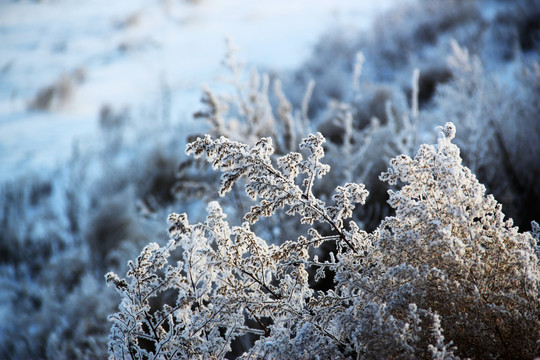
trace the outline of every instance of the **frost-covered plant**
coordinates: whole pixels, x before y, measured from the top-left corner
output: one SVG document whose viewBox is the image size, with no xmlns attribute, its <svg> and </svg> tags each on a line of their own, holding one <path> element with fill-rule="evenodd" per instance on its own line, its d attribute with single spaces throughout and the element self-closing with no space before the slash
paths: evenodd
<svg viewBox="0 0 540 360">
<path fill-rule="evenodd" d="M 205 222 L 190 224 L 185 214 L 170 214 L 169 242 L 163 246 L 153 243 L 144 248 L 137 260 L 128 264 L 127 279 L 109 272 L 106 279 L 122 296 L 119 312 L 110 316 L 112 323 L 108 353 L 114 359 L 147 359 L 222 358 L 228 354 L 233 340 L 247 332 L 259 338 L 240 358 L 302 359 L 391 358 L 532 358 L 538 351 L 540 272 L 536 239 L 530 233 L 520 233 L 504 217 L 500 206 L 462 163 L 458 149 L 451 141 L 455 134 L 454 124 L 446 123 L 436 146 L 422 145 L 414 159 L 404 155 L 394 158 L 381 179 L 393 184 L 399 180 L 405 183 L 401 190 L 390 192 L 390 203 L 397 213 L 387 218 L 371 233 L 362 230 L 351 218 L 356 204 L 365 202 L 368 193 L 362 184 L 349 183 L 336 187 L 332 204 L 327 204 L 313 194 L 314 183 L 331 169 L 321 162 L 324 155 L 322 134 L 311 135 L 302 141 L 300 147 L 306 155 L 294 152 L 275 158 L 271 139 L 265 137 L 252 146 L 223 138 L 201 137 L 187 146 L 187 153 L 203 156 L 216 168 L 223 172 L 219 195 L 225 195 L 241 178 L 245 179 L 246 193 L 256 201 L 240 226 L 230 226 L 219 203 L 210 202 Z M 282 209 L 311 226 L 303 236 L 271 246 L 252 231 L 251 225 L 263 217 L 274 216 Z M 315 290 L 312 283 L 328 274 L 333 273 L 333 288 Z M 316 249 L 326 243 L 336 243 L 329 260 L 319 260 Z M 322 236 L 314 227 L 327 228 L 328 235 Z"/>
<path fill-rule="evenodd" d="M 540 155 L 540 148 L 535 140 L 540 136 L 540 124 L 537 119 L 540 108 L 537 101 L 538 92 L 534 90 L 534 79 L 526 76 L 521 72 L 511 70 L 501 74 L 491 75 L 478 56 L 471 53 L 452 41 L 452 55 L 448 59 L 449 66 L 452 71 L 452 80 L 438 88 L 435 97 L 436 107 L 427 111 L 428 115 L 438 121 L 443 119 L 454 122 L 461 130 L 461 136 L 456 139 L 456 144 L 463 150 L 465 163 L 484 183 L 488 188 L 505 206 L 507 214 L 512 215 L 519 226 L 527 226 L 540 212 L 538 201 L 540 194 L 535 180 L 540 172 L 537 159 Z"/>
<path fill-rule="evenodd" d="M 272 165 L 271 156 L 274 152 L 270 138 L 263 138 L 253 147 L 223 138 L 214 141 L 208 136 L 189 145 L 188 150 L 197 156 L 206 155 L 215 167 L 225 171 L 220 192 L 226 193 L 240 177 L 247 176 L 246 192 L 252 197 L 261 201 L 245 215 L 246 221 L 241 226 L 230 228 L 218 203 L 211 203 L 208 210 L 210 214 L 205 223 L 189 226 L 186 216 L 174 214 L 170 216 L 172 240 L 163 249 L 154 244 L 147 247 L 135 263 L 130 263 L 129 282 L 110 272 L 107 279 L 125 296 L 121 306 L 122 311 L 112 317 L 114 322 L 110 346 L 116 357 L 147 358 L 150 352 L 156 354 L 164 349 L 168 354 L 186 356 L 224 356 L 230 349 L 230 340 L 243 333 L 250 332 L 266 335 L 280 323 L 287 327 L 299 316 L 311 317 L 306 307 L 306 299 L 311 297 L 306 269 L 309 245 L 320 243 L 323 239 L 313 230 L 309 231 L 314 239 L 301 238 L 295 242 L 289 241 L 278 247 L 268 245 L 251 231 L 248 223 L 254 223 L 262 216 L 270 216 L 280 208 L 288 206 L 287 214 L 300 214 L 304 223 L 322 222 L 330 225 L 339 235 L 332 237 L 355 251 L 359 251 L 345 234 L 342 221 L 351 216 L 354 203 L 364 201 L 367 193 L 361 184 L 348 184 L 335 190 L 336 206 L 327 206 L 312 194 L 313 182 L 328 171 L 329 167 L 321 163 L 323 138 L 319 133 L 304 140 L 300 146 L 309 150 L 310 156 L 304 160 L 299 153 L 290 153 L 278 159 L 278 169 Z M 170 288 L 179 293 L 174 305 L 166 304 L 162 310 L 151 309 L 150 298 Z M 181 245 L 183 261 L 176 266 L 168 266 L 162 278 L 155 273 L 164 267 L 170 251 Z M 244 313 L 261 325 L 262 329 L 248 329 L 244 324 Z M 149 350 L 136 346 L 142 338 L 151 342 Z M 301 187 L 294 181 L 301 173 L 306 174 Z M 264 327 L 262 318 L 272 318 L 272 327 Z M 219 329 L 227 329 L 222 338 Z"/>
<path fill-rule="evenodd" d="M 325 143 L 326 160 L 333 170 L 334 176 L 316 185 L 314 192 L 323 199 L 330 198 L 335 187 L 354 178 L 356 182 L 364 183 L 371 188 L 370 206 L 355 213 L 356 218 L 372 230 L 388 212 L 389 208 L 385 203 L 387 186 L 378 182 L 378 174 L 385 169 L 386 164 L 391 157 L 401 153 L 410 154 L 416 145 L 418 114 L 418 70 L 413 71 L 411 106 L 407 106 L 407 101 L 397 87 L 377 85 L 367 86 L 360 83 L 364 58 L 361 52 L 356 54 L 356 62 L 352 76 L 344 81 L 351 95 L 348 103 L 328 99 L 326 112 L 316 120 L 308 119 L 308 108 L 312 91 L 318 86 L 311 82 L 296 112 L 283 92 L 279 79 L 274 80 L 274 94 L 269 93 L 270 77 L 253 70 L 247 76 L 243 65 L 237 60 L 235 50 L 230 47 L 224 63 L 232 75 L 228 81 L 232 86 L 232 90 L 221 94 L 205 87 L 203 99 L 206 109 L 197 113 L 196 117 L 205 119 L 209 126 L 208 133 L 215 137 L 224 136 L 229 139 L 243 142 L 252 145 L 262 136 L 271 137 L 278 156 L 297 149 L 297 138 L 305 136 L 310 128 L 319 130 L 329 141 Z M 197 198 L 207 195 L 212 183 L 217 183 L 215 176 L 206 172 L 203 176 L 200 168 L 193 172 L 195 165 L 201 165 L 192 159 L 182 162 L 178 189 Z M 278 222 L 271 219 L 259 223 L 257 227 L 280 227 L 289 231 L 296 225 L 280 217 Z M 232 211 L 239 209 L 236 215 L 241 216 L 250 203 L 241 193 L 235 193 L 232 199 L 234 203 Z M 229 206 L 227 199 L 223 206 Z M 229 215 L 234 215 L 228 210 Z"/>
<path fill-rule="evenodd" d="M 539 323 L 539 299 L 540 271 L 535 241 L 530 233 L 519 233 L 511 219 L 505 221 L 501 208 L 492 195 L 485 195 L 485 187 L 479 183 L 469 169 L 462 166 L 458 147 L 450 143 L 455 134 L 455 128 L 447 123 L 437 147 L 422 145 L 414 160 L 403 155 L 392 160 L 390 170 L 380 176 L 384 180 L 394 184 L 398 179 L 406 183 L 399 192 L 390 192 L 389 202 L 396 211 L 396 215 L 383 221 L 379 229 L 380 237 L 378 247 L 385 260 L 381 261 L 387 274 L 391 273 L 392 281 L 384 284 L 381 290 L 390 294 L 395 303 L 405 307 L 412 299 L 420 307 L 433 309 L 440 316 L 445 335 L 457 345 L 459 354 L 479 358 L 495 357 L 510 358 L 531 358 L 537 350 Z M 405 278 L 407 283 L 399 281 Z"/>
<path fill-rule="evenodd" d="M 414 68 L 420 68 L 419 87 L 419 105 L 421 109 L 418 133 L 421 142 L 432 142 L 425 137 L 436 124 L 452 121 L 461 131 L 455 142 L 464 152 L 464 161 L 504 206 L 506 213 L 514 218 L 516 224 L 523 228 L 540 215 L 540 193 L 534 181 L 540 171 L 537 159 L 540 155 L 538 114 L 539 110 L 537 77 L 523 74 L 535 74 L 535 64 L 539 63 L 537 20 L 540 16 L 540 0 L 500 1 L 496 0 L 446 1 L 441 2 L 422 0 L 396 6 L 375 20 L 373 32 L 353 35 L 348 28 L 326 35 L 315 48 L 312 57 L 288 79 L 284 79 L 284 89 L 293 105 L 299 106 L 301 90 L 307 81 L 313 79 L 316 83 L 309 109 L 310 118 L 317 124 L 321 124 L 327 114 L 329 101 L 344 103 L 352 110 L 355 128 L 360 128 L 368 122 L 363 115 L 375 116 L 385 124 L 385 99 L 379 97 L 373 88 L 392 89 L 392 106 L 400 110 L 395 99 L 411 91 L 409 79 Z M 362 96 L 361 103 L 357 102 L 354 93 L 349 90 L 349 80 L 354 74 L 354 54 L 361 51 L 365 56 L 359 92 Z M 374 199 L 380 191 L 366 179 L 362 179 L 372 195 L 368 201 L 375 205 Z M 372 151 L 369 160 L 364 158 L 363 165 L 387 161 L 376 157 L 380 152 Z M 333 139 L 330 132 L 319 129 L 331 143 Z M 455 62 L 448 64 L 447 59 L 453 50 Z M 328 161 L 334 168 L 331 153 L 327 152 Z M 333 133 L 343 134 L 338 127 Z"/>
<path fill-rule="evenodd" d="M 330 140 L 325 147 L 327 159 L 332 168 L 334 176 L 318 187 L 319 194 L 331 194 L 334 188 L 344 181 L 354 181 L 363 183 L 370 188 L 370 198 L 367 202 L 368 206 L 358 209 L 354 217 L 368 229 L 374 229 L 389 212 L 389 208 L 386 203 L 387 186 L 378 180 L 378 176 L 391 158 L 398 154 L 410 154 L 415 150 L 418 133 L 418 92 L 414 90 L 411 96 L 411 107 L 405 106 L 406 100 L 396 94 L 391 88 L 379 86 L 357 88 L 357 82 L 353 81 L 354 98 L 350 103 L 330 102 L 328 114 L 319 122 L 318 129 Z M 418 70 L 413 71 L 412 88 L 418 91 Z M 356 65 L 354 79 L 359 79 L 362 63 Z M 363 62 L 363 57 L 360 52 L 357 56 Z"/>
<path fill-rule="evenodd" d="M 307 115 L 303 113 L 294 113 L 291 104 L 283 92 L 281 81 L 277 79 L 272 80 L 269 74 L 261 73 L 254 69 L 248 72 L 242 62 L 236 58 L 236 49 L 228 40 L 227 45 L 227 52 L 223 64 L 231 76 L 223 81 L 232 87 L 232 91 L 221 94 L 207 87 L 203 88 L 202 102 L 206 105 L 206 109 L 196 113 L 194 117 L 204 119 L 210 126 L 209 133 L 215 136 L 224 136 L 230 139 L 253 144 L 260 138 L 264 136 L 270 136 L 274 138 L 277 153 L 283 154 L 295 150 L 299 139 L 307 133 Z M 310 95 L 310 90 L 309 86 L 303 102 L 307 102 Z"/>
<path fill-rule="evenodd" d="M 307 108 L 313 84 L 309 82 L 300 109 L 294 109 L 285 94 L 280 80 L 255 69 L 249 70 L 237 57 L 237 50 L 228 40 L 226 57 L 222 60 L 227 74 L 220 81 L 226 85 L 215 90 L 204 86 L 202 101 L 204 108 L 195 114 L 195 118 L 205 120 L 207 127 L 206 132 L 216 138 L 221 136 L 251 145 L 255 144 L 261 137 L 270 137 L 277 155 L 283 155 L 298 150 L 299 139 L 307 135 L 310 125 L 307 116 Z M 182 161 L 179 167 L 176 191 L 183 196 L 198 201 L 210 201 L 209 195 L 217 191 L 218 177 L 202 160 L 189 158 Z M 279 242 L 279 233 L 285 231 L 295 234 L 299 232 L 297 223 L 286 217 L 267 218 L 257 223 L 255 230 L 271 237 L 265 237 L 268 241 Z M 233 196 L 221 204 L 233 218 L 241 218 L 253 202 L 241 191 L 233 189 Z"/>
</svg>

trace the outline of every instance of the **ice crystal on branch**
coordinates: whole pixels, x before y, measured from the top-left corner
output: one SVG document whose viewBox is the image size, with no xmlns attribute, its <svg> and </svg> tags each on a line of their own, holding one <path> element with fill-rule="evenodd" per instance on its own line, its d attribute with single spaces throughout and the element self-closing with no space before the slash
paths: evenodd
<svg viewBox="0 0 540 360">
<path fill-rule="evenodd" d="M 368 193 L 362 185 L 356 184 L 347 184 L 343 187 L 338 188 L 335 196 L 336 206 L 327 207 L 323 201 L 314 197 L 313 188 L 315 181 L 328 173 L 331 167 L 320 162 L 324 155 L 323 145 L 326 140 L 320 133 L 310 135 L 300 143 L 300 148 L 308 150 L 309 155 L 305 160 L 300 153 L 292 152 L 277 159 L 278 168 L 274 167 L 271 157 L 274 153 L 271 138 L 263 138 L 251 147 L 221 137 L 213 141 L 209 136 L 198 138 L 195 142 L 188 144 L 186 152 L 197 157 L 206 156 L 208 162 L 223 172 L 221 184 L 219 192 L 221 196 L 225 195 L 242 177 L 246 177 L 246 192 L 253 200 L 261 200 L 245 215 L 245 219 L 251 223 L 256 223 L 261 216 L 270 216 L 281 208 L 288 207 L 287 215 L 301 214 L 303 223 L 325 222 L 331 225 L 333 229 L 342 235 L 342 239 L 353 249 L 352 244 L 343 236 L 340 225 L 343 219 L 350 218 L 356 202 L 364 203 Z M 300 186 L 297 177 L 301 174 L 305 174 Z"/>
</svg>

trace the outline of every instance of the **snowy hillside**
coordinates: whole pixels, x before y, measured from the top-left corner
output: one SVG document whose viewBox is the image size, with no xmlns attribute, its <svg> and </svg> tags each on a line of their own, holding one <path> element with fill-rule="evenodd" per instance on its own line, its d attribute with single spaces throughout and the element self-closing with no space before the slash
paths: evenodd
<svg viewBox="0 0 540 360">
<path fill-rule="evenodd" d="M 112 2 L 104 0 L 79 1 L 57 0 L 41 2 L 0 2 L 0 175 L 1 180 L 16 178 L 29 170 L 49 169 L 66 160 L 70 155 L 73 141 L 83 142 L 96 141 L 97 123 L 101 107 L 106 105 L 117 110 L 128 108 L 135 112 L 155 105 L 165 87 L 170 93 L 170 121 L 191 122 L 191 114 L 199 108 L 200 88 L 203 83 L 211 83 L 221 70 L 220 62 L 225 53 L 225 38 L 229 37 L 241 52 L 241 56 L 252 64 L 282 70 L 298 66 L 309 54 L 312 47 L 324 31 L 333 26 L 341 26 L 352 33 L 369 27 L 376 14 L 402 1 L 391 0 L 377 1 L 268 0 L 260 1 L 238 0 L 213 0 L 191 1 L 121 0 Z"/>
</svg>

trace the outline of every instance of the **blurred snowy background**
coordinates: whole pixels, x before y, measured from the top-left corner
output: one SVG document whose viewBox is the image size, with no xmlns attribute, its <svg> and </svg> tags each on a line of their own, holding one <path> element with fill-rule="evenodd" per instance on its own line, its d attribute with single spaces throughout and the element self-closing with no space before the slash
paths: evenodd
<svg viewBox="0 0 540 360">
<path fill-rule="evenodd" d="M 368 230 L 373 229 L 388 212 L 386 187 L 377 179 L 391 158 L 401 153 L 414 154 L 422 142 L 434 142 L 437 126 L 453 120 L 457 128 L 456 143 L 465 162 L 523 230 L 528 230 L 532 219 L 540 220 L 540 0 L 380 0 L 376 1 L 272 0 L 92 0 L 0 1 L 0 355 L 1 359 L 46 358 L 63 359 L 106 358 L 109 325 L 106 315 L 115 312 L 120 298 L 105 285 L 104 274 L 112 270 L 123 275 L 128 259 L 133 259 L 149 241 L 167 242 L 167 213 L 188 212 L 192 222 L 202 219 L 206 202 L 217 197 L 218 175 L 183 155 L 187 137 L 207 132 L 230 135 L 237 140 L 251 141 L 254 136 L 274 136 L 276 144 L 288 144 L 290 137 L 283 127 L 269 128 L 243 116 L 240 104 L 248 104 L 254 114 L 264 114 L 264 121 L 279 123 L 281 98 L 273 93 L 277 83 L 290 102 L 290 118 L 298 126 L 309 116 L 308 131 L 321 131 L 327 139 L 325 161 L 332 166 L 332 174 L 317 191 L 322 198 L 348 179 L 365 184 L 370 193 L 367 204 L 354 215 Z M 272 218 L 255 230 L 275 243 L 293 238 L 299 230 Z M 232 223 L 237 222 L 248 203 L 239 193 L 220 200 Z M 238 49 L 235 54 L 241 64 L 236 85 L 222 81 L 235 77 L 222 63 L 227 53 L 226 38 Z M 248 344 L 239 342 L 230 357 L 239 354 Z M 309 103 L 304 102 L 306 91 L 311 92 Z M 291 144 L 282 151 L 297 150 Z"/>
<path fill-rule="evenodd" d="M 0 173 L 3 180 L 12 179 L 30 170 L 50 169 L 68 159 L 74 141 L 87 143 L 99 140 L 98 121 L 100 112 L 105 106 L 117 110 L 128 109 L 133 113 L 145 112 L 146 122 L 167 121 L 186 124 L 192 122 L 191 114 L 200 108 L 200 90 L 203 83 L 212 84 L 221 70 L 220 63 L 225 53 L 226 36 L 240 49 L 242 57 L 254 65 L 267 67 L 282 71 L 299 66 L 308 56 L 322 32 L 338 25 L 351 36 L 371 25 L 376 14 L 403 0 L 361 1 L 265 0 L 261 1 L 229 0 L 174 1 L 170 0 L 124 0 L 114 1 L 96 0 L 81 2 L 59 1 L 3 1 L 0 6 Z M 160 104 L 165 94 L 168 104 Z"/>
</svg>

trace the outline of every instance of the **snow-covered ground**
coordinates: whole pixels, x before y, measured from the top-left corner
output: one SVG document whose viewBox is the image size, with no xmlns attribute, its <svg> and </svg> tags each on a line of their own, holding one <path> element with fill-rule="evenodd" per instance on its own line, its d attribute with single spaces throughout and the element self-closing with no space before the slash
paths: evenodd
<svg viewBox="0 0 540 360">
<path fill-rule="evenodd" d="M 369 27 L 376 14 L 406 0 L 361 1 L 357 0 L 201 0 L 197 1 L 163 0 L 54 0 L 39 2 L 2 0 L 0 4 L 0 182 L 20 176 L 26 172 L 52 168 L 69 157 L 74 141 L 97 140 L 99 111 L 105 104 L 117 109 L 127 108 L 134 110 L 152 106 L 163 94 L 164 87 L 171 93 L 171 120 L 189 122 L 193 112 L 200 108 L 200 88 L 203 83 L 212 83 L 222 70 L 220 63 L 226 51 L 225 38 L 229 37 L 240 50 L 239 56 L 250 64 L 283 70 L 299 66 L 324 31 L 336 25 L 352 32 Z M 42 109 L 32 109 L 31 105 L 39 92 L 54 85 L 56 90 L 49 102 L 44 97 Z"/>
</svg>

